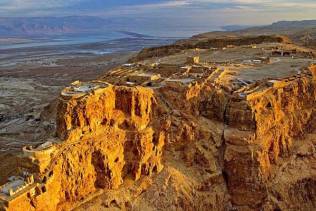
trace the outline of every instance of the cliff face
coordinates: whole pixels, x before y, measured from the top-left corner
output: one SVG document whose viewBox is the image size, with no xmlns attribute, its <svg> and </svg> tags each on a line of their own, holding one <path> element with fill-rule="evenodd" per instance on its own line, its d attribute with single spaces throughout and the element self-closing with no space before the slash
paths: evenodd
<svg viewBox="0 0 316 211">
<path fill-rule="evenodd" d="M 263 153 L 259 155 L 263 173 L 267 178 L 271 167 L 271 163 L 276 163 L 280 156 L 289 154 L 296 138 L 298 138 L 314 128 L 313 122 L 315 117 L 315 109 L 314 109 L 316 93 L 315 84 L 311 77 L 303 77 L 299 76 L 288 79 L 284 81 L 274 83 L 273 87 L 261 93 L 255 94 L 250 96 L 250 103 L 256 123 L 256 144 L 257 142 Z"/>
<path fill-rule="evenodd" d="M 309 188 L 315 189 L 315 148 L 310 140 L 307 136 L 314 136 L 309 134 L 314 132 L 315 110 L 314 106 L 316 97 L 315 86 L 315 81 L 310 73 L 309 73 L 277 81 L 268 81 L 269 87 L 262 90 L 249 93 L 246 99 L 242 102 L 231 102 L 228 109 L 228 127 L 224 132 L 224 136 L 226 145 L 225 156 L 225 166 L 224 170 L 227 174 L 228 182 L 228 187 L 234 204 L 243 205 L 254 207 L 259 206 L 266 201 L 267 210 L 273 207 L 284 210 L 293 209 L 312 209 L 315 198 L 314 193 Z M 310 167 L 305 170 L 294 173 L 293 168 L 302 169 L 301 162 L 309 163 Z M 237 112 L 240 116 L 236 118 L 234 114 L 239 109 L 243 110 Z M 251 92 L 251 90 L 243 90 L 246 92 Z M 293 191 L 295 189 L 297 198 Z"/>
<path fill-rule="evenodd" d="M 76 201 L 88 194 L 93 192 L 98 188 L 114 189 L 119 187 L 122 183 L 125 176 L 130 175 L 136 180 L 142 175 L 150 175 L 154 172 L 160 172 L 162 168 L 161 159 L 162 149 L 164 145 L 164 132 L 161 128 L 154 127 L 150 124 L 154 118 L 155 108 L 155 99 L 152 90 L 140 87 L 116 87 L 109 85 L 108 87 L 94 91 L 81 99 L 72 99 L 67 100 L 61 99 L 59 106 L 57 118 L 58 124 L 58 136 L 62 138 L 66 138 L 66 144 L 72 145 L 69 151 L 62 152 L 62 160 L 58 162 L 62 167 L 61 177 L 65 192 L 64 201 Z"/>
<path fill-rule="evenodd" d="M 141 87 L 123 87 L 100 83 L 102 87 L 83 94 L 77 95 L 67 89 L 63 91 L 59 101 L 57 117 L 57 135 L 63 142 L 57 144 L 55 152 L 50 155 L 51 162 L 47 164 L 37 160 L 33 161 L 34 165 L 40 165 L 41 172 L 34 172 L 45 185 L 45 193 L 30 198 L 29 209 L 42 210 L 68 209 L 90 194 L 94 193 L 99 189 L 117 189 L 123 182 L 123 178 L 127 177 L 137 181 L 143 175 L 150 175 L 161 171 L 163 167 L 161 160 L 165 137 L 165 133 L 161 125 L 152 125 L 155 115 L 155 98 L 152 90 Z M 54 197 L 54 200 L 48 200 L 48 197 Z M 17 210 L 16 205 L 10 209 Z M 92 85 L 99 84 L 95 81 Z M 20 208 L 24 210 L 26 206 Z"/>
<path fill-rule="evenodd" d="M 100 194 L 94 201 L 96 205 L 100 201 L 100 207 L 112 209 L 117 208 L 129 210 L 230 210 L 314 210 L 316 202 L 316 164 L 315 133 L 316 67 L 312 65 L 309 69 L 303 68 L 295 74 L 291 73 L 286 77 L 267 78 L 247 81 L 225 67 L 216 67 L 206 64 L 186 64 L 186 66 L 170 65 L 121 67 L 111 71 L 99 81 L 76 82 L 62 91 L 58 103 L 56 138 L 51 143 L 32 148 L 24 147 L 24 155 L 21 167 L 34 175 L 35 183 L 20 195 L 14 195 L 5 206 L 11 210 L 69 210 Z"/>
</svg>

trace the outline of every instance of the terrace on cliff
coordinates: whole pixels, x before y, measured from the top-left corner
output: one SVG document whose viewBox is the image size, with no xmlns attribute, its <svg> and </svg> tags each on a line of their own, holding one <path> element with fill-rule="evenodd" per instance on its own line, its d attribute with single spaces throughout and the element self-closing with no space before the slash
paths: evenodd
<svg viewBox="0 0 316 211">
<path fill-rule="evenodd" d="M 147 57 L 143 60 L 115 68 L 95 81 L 85 82 L 75 82 L 60 93 L 58 109 L 56 137 L 48 144 L 33 153 L 32 148 L 25 148 L 22 168 L 34 176 L 37 182 L 45 185 L 45 191 L 20 199 L 19 203 L 34 210 L 70 209 L 80 205 L 79 210 L 86 209 L 93 205 L 84 202 L 96 193 L 100 193 L 93 206 L 100 201 L 108 208 L 161 210 L 180 209 L 225 210 L 235 208 L 241 210 L 270 210 L 313 209 L 316 201 L 314 189 L 316 184 L 315 151 L 315 128 L 312 123 L 316 118 L 314 106 L 316 101 L 315 66 L 311 65 L 315 61 L 308 49 L 289 44 L 277 42 L 273 39 L 262 39 L 266 42 L 256 42 L 252 40 L 235 42 L 224 46 L 184 49 L 171 55 L 167 54 L 159 58 Z M 13 205 L 7 204 L 6 210 L 19 210 Z M 276 54 L 275 50 L 292 53 L 288 54 Z M 299 174 L 294 170 L 299 168 Z"/>
</svg>

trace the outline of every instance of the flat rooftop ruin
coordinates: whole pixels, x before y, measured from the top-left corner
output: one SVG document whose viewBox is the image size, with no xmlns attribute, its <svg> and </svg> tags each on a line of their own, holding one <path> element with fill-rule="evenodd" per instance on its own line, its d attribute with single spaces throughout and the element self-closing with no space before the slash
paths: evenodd
<svg viewBox="0 0 316 211">
<path fill-rule="evenodd" d="M 66 97 L 78 98 L 84 96 L 89 93 L 96 90 L 105 88 L 109 86 L 109 84 L 102 82 L 99 81 L 85 82 L 76 81 L 72 83 L 71 86 L 67 87 L 63 90 L 62 89 L 61 96 L 64 97 L 68 98 Z"/>
<path fill-rule="evenodd" d="M 0 200 L 7 201 L 13 200 L 13 199 L 21 194 L 25 193 L 25 192 L 30 190 L 34 184 L 34 176 L 28 173 L 23 174 L 25 175 L 19 176 L 12 176 L 9 178 L 7 183 L 1 186 L 0 187 Z"/>
<path fill-rule="evenodd" d="M 279 43 L 262 43 L 262 44 L 251 45 L 247 48 L 244 46 L 236 46 L 224 50 L 218 49 L 208 49 L 199 50 L 199 56 L 196 56 L 196 49 L 189 49 L 184 52 L 174 54 L 159 58 L 159 63 L 154 58 L 145 60 L 138 63 L 133 63 L 119 67 L 111 71 L 102 77 L 101 80 L 108 82 L 114 85 L 125 86 L 141 86 L 155 89 L 167 86 L 179 86 L 183 87 L 210 77 L 220 86 L 225 87 L 229 90 L 235 91 L 261 80 L 277 80 L 295 75 L 301 73 L 303 68 L 309 66 L 314 60 L 308 56 L 308 51 L 303 48 L 299 48 L 296 46 Z M 272 52 L 277 51 L 275 50 L 289 52 L 300 56 L 291 57 L 277 56 L 271 57 Z M 266 84 L 272 84 L 271 81 Z"/>
<path fill-rule="evenodd" d="M 56 150 L 56 146 L 53 142 L 49 141 L 47 141 L 43 143 L 36 146 L 30 146 L 32 145 L 24 146 L 22 149 L 24 155 L 29 156 L 33 155 L 48 154 L 52 153 Z"/>
<path fill-rule="evenodd" d="M 47 141 L 47 142 L 41 144 L 35 147 L 31 146 L 28 146 L 24 147 L 25 151 L 42 151 L 47 150 L 53 147 L 53 143 L 51 141 Z"/>
</svg>

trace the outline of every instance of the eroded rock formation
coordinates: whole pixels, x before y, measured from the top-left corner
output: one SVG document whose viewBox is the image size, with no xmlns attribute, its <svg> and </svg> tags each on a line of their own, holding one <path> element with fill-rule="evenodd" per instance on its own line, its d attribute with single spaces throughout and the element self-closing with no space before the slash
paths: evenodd
<svg viewBox="0 0 316 211">
<path fill-rule="evenodd" d="M 315 104 L 316 98 L 316 68 L 313 64 L 308 68 L 302 66 L 297 73 L 289 72 L 286 76 L 273 72 L 268 76 L 251 80 L 242 74 L 246 71 L 253 72 L 245 67 L 233 72 L 230 67 L 196 63 L 179 65 L 161 64 L 152 65 L 136 64 L 119 67 L 102 76 L 99 81 L 77 82 L 64 89 L 59 97 L 56 136 L 50 143 L 33 148 L 24 148 L 21 166 L 22 170 L 34 175 L 34 184 L 27 186 L 23 194 L 7 197 L 3 206 L 10 210 L 67 210 L 72 209 L 99 193 L 95 202 L 102 201 L 100 206 L 130 210 L 282 210 L 315 210 L 316 198 Z M 274 65 L 282 60 L 260 65 L 269 71 L 270 65 Z"/>
<path fill-rule="evenodd" d="M 314 124 L 315 112 L 314 108 L 316 95 L 315 88 L 315 82 L 311 73 L 304 73 L 304 74 L 284 79 L 280 81 L 267 81 L 268 87 L 256 89 L 253 93 L 252 88 L 241 90 L 248 95 L 243 103 L 232 101 L 228 109 L 228 127 L 224 133 L 226 145 L 225 162 L 225 169 L 228 179 L 228 186 L 234 203 L 239 205 L 260 206 L 264 201 L 268 201 L 277 197 L 281 197 L 278 202 L 273 201 L 277 209 L 299 209 L 305 203 L 315 203 L 313 198 L 305 198 L 299 203 L 290 200 L 283 202 L 282 200 L 287 191 L 274 189 L 276 184 L 281 185 L 274 180 L 279 180 L 278 175 L 285 169 L 279 169 L 281 162 L 284 166 L 302 159 L 309 160 L 312 169 L 315 159 L 313 156 L 313 143 L 304 139 L 308 133 L 314 131 Z M 300 181 L 293 181 L 294 176 L 288 175 L 284 175 L 283 182 L 287 180 L 287 184 L 282 184 L 290 189 L 297 185 Z M 301 159 L 296 156 L 298 152 L 307 147 L 311 148 L 305 150 L 310 151 L 310 155 L 303 155 Z M 304 181 L 304 177 L 311 178 L 310 173 L 304 175 L 305 172 L 299 172 L 300 178 Z M 241 118 L 234 118 L 234 114 L 239 108 L 244 111 L 237 111 Z M 303 195 L 311 193 L 303 189 Z M 305 207 L 306 210 L 312 207 Z"/>
</svg>

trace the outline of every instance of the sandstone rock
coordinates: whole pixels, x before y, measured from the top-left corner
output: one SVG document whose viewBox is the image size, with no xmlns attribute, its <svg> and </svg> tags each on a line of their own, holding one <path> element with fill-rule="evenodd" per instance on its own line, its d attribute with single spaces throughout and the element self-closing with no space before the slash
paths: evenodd
<svg viewBox="0 0 316 211">
<path fill-rule="evenodd" d="M 106 74 L 100 81 L 76 82 L 62 91 L 58 101 L 56 120 L 56 134 L 49 148 L 25 148 L 20 164 L 22 171 L 27 170 L 35 176 L 34 189 L 26 191 L 5 206 L 9 210 L 70 210 L 101 192 L 94 200 L 106 209 L 151 210 L 314 210 L 316 201 L 315 184 L 316 169 L 315 152 L 315 123 L 316 84 L 314 66 L 295 75 L 274 79 L 266 78 L 230 85 L 236 74 L 219 67 L 211 67 L 204 63 L 186 68 L 179 65 L 162 65 L 156 64 L 117 68 Z M 232 43 L 246 43 L 251 41 L 233 38 Z M 273 37 L 262 37 L 254 43 L 277 38 Z M 209 47 L 209 42 L 195 44 Z M 212 43 L 223 44 L 220 40 L 213 40 Z M 151 77 L 158 74 L 162 77 Z"/>
</svg>

